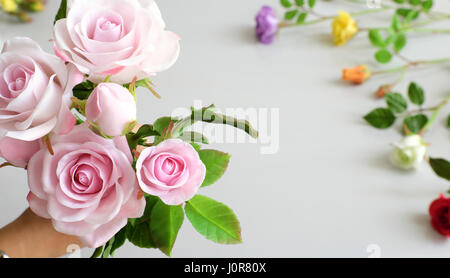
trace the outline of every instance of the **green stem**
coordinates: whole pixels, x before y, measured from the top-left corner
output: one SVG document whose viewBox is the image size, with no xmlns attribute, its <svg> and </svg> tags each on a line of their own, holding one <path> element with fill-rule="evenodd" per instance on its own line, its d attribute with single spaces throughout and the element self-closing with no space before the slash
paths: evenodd
<svg viewBox="0 0 450 278">
<path fill-rule="evenodd" d="M 279 28 L 289 27 L 300 26 L 312 25 L 334 19 L 336 16 L 334 15 L 332 16 L 324 16 L 318 19 L 299 23 L 291 22 L 286 22 L 284 21 L 279 24 Z M 358 12 L 350 13 L 351 16 L 358 16 L 376 13 L 382 12 L 391 9 L 390 7 L 381 7 L 383 8 L 374 9 L 370 9 Z"/>
<path fill-rule="evenodd" d="M 450 95 L 449 95 L 437 106 L 432 109 L 433 112 L 431 117 L 429 121 L 427 123 L 422 129 L 419 133 L 420 134 L 422 134 L 428 130 L 431 125 L 435 122 L 440 111 L 450 100 Z"/>
<path fill-rule="evenodd" d="M 409 28 L 411 29 L 407 29 L 406 32 L 413 32 L 430 33 L 438 33 L 436 34 L 443 33 L 450 33 L 450 29 L 439 29 L 421 28 Z"/>
<path fill-rule="evenodd" d="M 417 27 L 427 25 L 435 22 L 438 21 L 449 19 L 450 19 L 450 15 L 440 15 L 442 16 L 438 16 L 432 19 L 418 22 L 411 23 L 409 27 Z"/>
<path fill-rule="evenodd" d="M 417 61 L 411 62 L 405 65 L 389 69 L 385 70 L 378 71 L 372 72 L 372 75 L 380 74 L 384 74 L 393 73 L 401 71 L 405 71 L 412 67 L 421 65 L 430 64 L 437 64 L 441 63 L 450 62 L 450 58 L 443 58 L 439 59 L 429 60 Z"/>
</svg>

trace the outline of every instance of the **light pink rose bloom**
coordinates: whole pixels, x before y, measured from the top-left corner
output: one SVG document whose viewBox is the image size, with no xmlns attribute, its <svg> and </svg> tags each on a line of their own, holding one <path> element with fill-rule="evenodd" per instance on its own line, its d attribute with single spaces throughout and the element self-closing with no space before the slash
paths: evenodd
<svg viewBox="0 0 450 278">
<path fill-rule="evenodd" d="M 136 105 L 135 100 L 130 91 L 120 85 L 113 83 L 100 83 L 91 94 L 87 100 L 85 109 L 87 122 L 88 121 L 96 124 L 104 134 L 114 137 L 122 135 L 125 128 L 132 122 L 136 121 Z"/>
<path fill-rule="evenodd" d="M 82 124 L 74 127 L 72 131 L 65 135 L 55 136 L 51 138 L 53 145 L 54 155 L 43 149 L 34 155 L 28 165 L 28 179 L 30 191 L 27 197 L 31 210 L 40 216 L 52 220 L 54 228 L 61 233 L 78 236 L 82 242 L 91 248 L 95 248 L 104 244 L 127 224 L 127 219 L 141 217 L 145 208 L 145 198 L 138 198 L 139 187 L 137 184 L 136 175 L 132 167 L 132 157 L 125 137 L 118 137 L 113 140 L 106 139 L 97 135 L 90 130 L 87 124 Z"/>
<path fill-rule="evenodd" d="M 206 168 L 195 149 L 190 144 L 178 139 L 170 139 L 162 142 L 156 146 L 147 148 L 143 150 L 138 159 L 136 165 L 136 172 L 141 189 L 148 194 L 158 196 L 165 203 L 169 205 L 178 205 L 192 198 L 197 192 L 204 180 L 206 172 Z"/>
<path fill-rule="evenodd" d="M 179 37 L 175 34 L 165 30 L 165 25 L 158 7 L 153 0 L 73 0 L 68 2 L 67 13 L 67 18 L 58 20 L 54 28 L 54 35 L 57 49 L 61 57 L 67 57 L 84 73 L 89 75 L 89 80 L 99 84 L 107 76 L 112 75 L 111 81 L 122 84 L 131 82 L 134 77 L 141 79 L 151 76 L 172 66 L 178 57 L 179 53 Z"/>
<path fill-rule="evenodd" d="M 33 141 L 42 137 L 53 131 L 60 133 L 68 132 L 77 121 L 70 111 L 70 99 L 74 82 L 80 81 L 80 73 L 73 66 L 68 68 L 59 58 L 43 51 L 35 42 L 28 38 L 15 38 L 5 42 L 3 49 L 0 55 L 0 138 L 5 136 L 26 141 Z"/>
<path fill-rule="evenodd" d="M 39 139 L 34 141 L 24 141 L 11 138 L 7 137 L 2 138 L 4 139 L 0 139 L 0 156 L 6 160 L 13 165 L 19 167 L 25 168 L 33 155 L 40 150 L 41 146 Z"/>
</svg>

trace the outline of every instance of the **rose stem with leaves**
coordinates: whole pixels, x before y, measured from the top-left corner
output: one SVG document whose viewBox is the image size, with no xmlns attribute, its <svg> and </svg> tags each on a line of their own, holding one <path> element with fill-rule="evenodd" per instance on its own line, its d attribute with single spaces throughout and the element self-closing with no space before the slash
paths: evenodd
<svg viewBox="0 0 450 278">
<path fill-rule="evenodd" d="M 435 121 L 440 111 L 450 100 L 450 95 L 448 95 L 440 104 L 434 107 L 428 109 L 428 111 L 433 111 L 433 112 L 430 119 L 426 124 L 420 131 L 419 134 L 421 135 L 427 131 Z"/>
<path fill-rule="evenodd" d="M 397 72 L 406 71 L 413 67 L 414 67 L 422 65 L 429 65 L 445 63 L 450 62 L 450 57 L 446 58 L 443 58 L 431 60 L 413 61 L 410 62 L 402 66 L 397 67 L 389 69 L 377 71 L 372 72 L 372 75 L 384 74 L 388 74 Z"/>
<path fill-rule="evenodd" d="M 307 21 L 298 23 L 294 22 L 288 22 L 284 21 L 279 23 L 279 27 L 282 28 L 287 27 L 302 26 L 311 25 L 323 22 L 330 20 L 333 20 L 336 16 L 337 15 L 334 15 L 330 16 L 319 16 L 321 17 L 315 20 Z M 378 9 L 370 9 L 358 12 L 350 13 L 350 15 L 354 17 L 369 14 L 377 13 L 386 11 L 392 9 L 390 8 L 380 8 Z"/>
</svg>

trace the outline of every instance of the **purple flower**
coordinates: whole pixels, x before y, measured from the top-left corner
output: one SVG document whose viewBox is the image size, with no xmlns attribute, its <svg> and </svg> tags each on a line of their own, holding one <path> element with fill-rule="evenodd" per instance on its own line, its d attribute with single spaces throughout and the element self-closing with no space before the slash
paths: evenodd
<svg viewBox="0 0 450 278">
<path fill-rule="evenodd" d="M 256 34 L 257 38 L 260 42 L 264 44 L 268 44 L 272 43 L 276 34 L 278 30 L 278 25 L 279 21 L 276 16 L 274 10 L 269 6 L 263 6 L 256 16 Z"/>
</svg>

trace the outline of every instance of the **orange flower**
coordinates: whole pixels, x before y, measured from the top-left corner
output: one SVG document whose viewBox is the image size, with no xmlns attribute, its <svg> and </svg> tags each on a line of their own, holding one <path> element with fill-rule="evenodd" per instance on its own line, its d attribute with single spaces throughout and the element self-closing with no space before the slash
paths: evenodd
<svg viewBox="0 0 450 278">
<path fill-rule="evenodd" d="M 387 84 L 380 86 L 376 93 L 376 96 L 379 98 L 384 98 L 384 96 L 388 93 L 390 93 L 393 87 L 393 85 L 391 84 Z"/>
<path fill-rule="evenodd" d="M 361 65 L 356 67 L 343 69 L 343 74 L 342 78 L 343 80 L 352 82 L 356 84 L 361 84 L 367 79 L 371 76 L 370 70 L 369 70 L 367 66 L 363 65 Z"/>
</svg>

